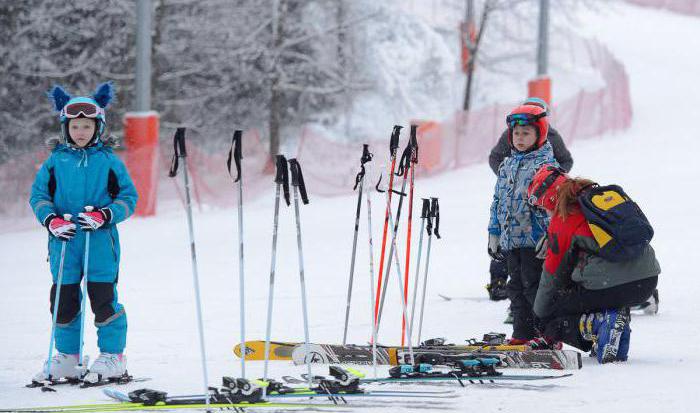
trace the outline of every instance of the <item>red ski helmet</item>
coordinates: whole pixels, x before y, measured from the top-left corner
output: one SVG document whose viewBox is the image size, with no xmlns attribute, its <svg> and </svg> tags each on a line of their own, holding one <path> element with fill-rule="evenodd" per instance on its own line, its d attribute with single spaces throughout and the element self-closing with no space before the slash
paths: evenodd
<svg viewBox="0 0 700 413">
<path fill-rule="evenodd" d="M 549 211 L 554 211 L 558 198 L 558 189 L 568 178 L 564 170 L 556 166 L 550 164 L 548 165 L 543 165 L 535 174 L 528 188 L 527 194 L 529 203 L 534 206 L 542 208 Z"/>
<path fill-rule="evenodd" d="M 508 127 L 508 138 L 510 146 L 513 146 L 512 132 L 516 125 L 530 125 L 534 126 L 537 134 L 537 139 L 535 143 L 535 149 L 539 148 L 546 142 L 548 131 L 547 111 L 542 107 L 530 104 L 522 104 L 511 111 L 506 120 Z"/>
</svg>

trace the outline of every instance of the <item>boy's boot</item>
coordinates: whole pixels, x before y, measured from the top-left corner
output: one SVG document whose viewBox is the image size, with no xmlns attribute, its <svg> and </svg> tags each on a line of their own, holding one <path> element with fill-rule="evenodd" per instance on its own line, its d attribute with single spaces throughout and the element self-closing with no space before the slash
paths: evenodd
<svg viewBox="0 0 700 413">
<path fill-rule="evenodd" d="M 90 383 L 94 383 L 124 376 L 126 373 L 126 358 L 123 354 L 101 353 L 88 370 L 88 373 L 83 380 Z"/>
<path fill-rule="evenodd" d="M 63 378 L 78 379 L 80 375 L 80 370 L 77 368 L 79 355 L 77 354 L 67 354 L 58 352 L 52 357 L 49 375 L 51 379 L 55 380 Z M 34 376 L 33 381 L 42 381 L 47 379 L 46 373 L 48 362 L 45 360 L 43 370 Z"/>
</svg>

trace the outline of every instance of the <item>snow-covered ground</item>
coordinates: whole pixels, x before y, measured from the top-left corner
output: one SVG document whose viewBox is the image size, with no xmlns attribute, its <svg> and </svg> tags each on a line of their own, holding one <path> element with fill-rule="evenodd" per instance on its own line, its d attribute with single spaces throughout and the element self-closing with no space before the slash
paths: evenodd
<svg viewBox="0 0 700 413">
<path fill-rule="evenodd" d="M 654 244 L 663 270 L 660 280 L 661 310 L 657 316 L 634 316 L 630 360 L 623 364 L 600 366 L 588 358 L 572 378 L 532 385 L 471 385 L 465 389 L 454 387 L 460 397 L 439 406 L 456 411 L 475 409 L 482 411 L 576 411 L 603 408 L 610 411 L 686 411 L 690 407 L 699 357 L 700 326 L 696 303 L 700 290 L 693 263 L 694 241 L 700 229 L 693 215 L 698 196 L 693 195 L 700 169 L 695 159 L 700 148 L 694 122 L 700 103 L 699 19 L 622 5 L 608 14 L 581 14 L 584 30 L 604 43 L 625 63 L 630 76 L 634 113 L 633 125 L 627 132 L 576 144 L 570 148 L 575 158 L 575 172 L 603 183 L 620 183 L 642 207 L 656 229 Z M 149 219 L 132 219 L 122 225 L 122 262 L 119 292 L 129 317 L 128 357 L 131 374 L 153 378 L 146 386 L 175 393 L 189 393 L 201 390 L 201 375 L 185 213 L 181 210 Z M 491 331 L 510 331 L 510 326 L 502 324 L 507 304 L 488 301 L 483 287 L 487 279 L 486 224 L 494 177 L 485 164 L 416 182 L 417 197 L 440 196 L 443 240 L 434 241 L 423 338 L 441 336 L 455 342 Z M 46 262 L 45 232 L 39 229 L 0 235 L 0 292 L 0 406 L 72 404 L 105 400 L 99 389 L 61 389 L 54 394 L 23 387 L 45 359 L 50 327 L 47 298 L 50 279 Z M 312 342 L 337 342 L 341 340 L 354 208 L 354 197 L 314 198 L 310 187 L 311 204 L 301 208 Z M 239 375 L 239 361 L 232 354 L 232 346 L 239 341 L 239 315 L 236 210 L 194 213 L 210 383 L 216 384 L 222 375 Z M 264 339 L 272 223 L 273 185 L 268 196 L 245 205 L 247 338 Z M 281 218 L 273 338 L 277 340 L 299 340 L 303 338 L 293 209 L 284 207 Z M 363 216 L 349 342 L 365 343 L 369 336 L 370 312 L 365 221 Z M 383 343 L 396 343 L 400 337 L 400 314 L 397 288 L 393 277 L 380 338 Z M 374 195 L 374 245 L 379 245 L 383 201 Z M 271 363 L 271 375 L 300 374 L 303 368 L 280 362 Z M 389 407 L 406 411 L 430 409 L 431 404 L 396 402 Z M 86 331 L 86 353 L 96 357 L 94 326 Z M 249 376 L 261 376 L 263 363 L 248 363 Z M 417 247 L 419 219 L 414 220 L 414 252 Z M 451 302 L 438 297 L 438 293 L 455 297 Z M 145 386 L 141 383 L 123 387 L 127 390 Z"/>
</svg>

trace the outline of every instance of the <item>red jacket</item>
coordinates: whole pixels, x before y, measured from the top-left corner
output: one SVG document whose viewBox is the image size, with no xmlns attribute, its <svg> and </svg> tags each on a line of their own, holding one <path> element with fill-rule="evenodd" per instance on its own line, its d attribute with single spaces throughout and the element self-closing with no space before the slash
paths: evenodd
<svg viewBox="0 0 700 413">
<path fill-rule="evenodd" d="M 660 269 L 652 247 L 648 246 L 642 255 L 632 260 L 621 262 L 613 262 L 605 260 L 598 255 L 599 247 L 580 209 L 576 208 L 571 215 L 565 218 L 555 215 L 551 220 L 547 233 L 548 239 L 546 257 L 533 309 L 536 315 L 541 318 L 550 317 L 555 310 L 555 305 L 559 291 L 574 288 L 582 288 L 588 290 L 600 290 L 659 275 Z"/>
</svg>

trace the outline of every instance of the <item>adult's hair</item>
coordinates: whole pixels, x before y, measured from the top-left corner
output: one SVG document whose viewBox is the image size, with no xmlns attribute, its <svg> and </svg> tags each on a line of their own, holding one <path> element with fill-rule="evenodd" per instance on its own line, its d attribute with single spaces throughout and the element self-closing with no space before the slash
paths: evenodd
<svg viewBox="0 0 700 413">
<path fill-rule="evenodd" d="M 559 186 L 557 193 L 557 200 L 554 213 L 565 219 L 575 211 L 574 210 L 579 208 L 578 196 L 582 190 L 590 186 L 595 185 L 594 181 L 584 178 L 577 177 L 575 178 L 569 178 Z"/>
</svg>

